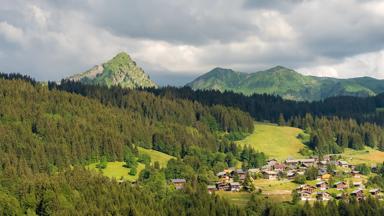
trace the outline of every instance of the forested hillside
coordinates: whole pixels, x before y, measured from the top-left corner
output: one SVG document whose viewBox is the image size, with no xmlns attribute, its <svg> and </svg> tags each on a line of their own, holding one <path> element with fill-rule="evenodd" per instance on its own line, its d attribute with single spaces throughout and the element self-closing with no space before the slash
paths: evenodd
<svg viewBox="0 0 384 216">
<path fill-rule="evenodd" d="M 202 95 L 198 92 L 191 92 L 190 96 L 196 99 L 184 98 L 186 89 L 158 90 L 128 90 L 117 87 L 111 88 L 96 86 L 90 86 L 72 82 L 41 84 L 28 77 L 17 75 L 7 75 L 1 74 L 0 82 L 0 215 L 299 215 L 312 215 L 337 214 L 344 215 L 369 213 L 373 215 L 383 213 L 383 209 L 377 200 L 371 199 L 357 203 L 353 201 L 336 203 L 330 202 L 325 205 L 316 202 L 313 207 L 306 203 L 304 208 L 295 202 L 277 204 L 270 201 L 257 191 L 252 193 L 250 201 L 243 207 L 238 207 L 214 194 L 207 194 L 207 184 L 217 180 L 216 173 L 230 167 L 259 168 L 266 164 L 267 158 L 264 153 L 256 151 L 248 146 L 238 146 L 231 140 L 236 140 L 253 131 L 254 127 L 251 115 L 259 112 L 250 112 L 239 105 L 239 100 L 217 93 Z M 373 138 L 363 139 L 363 144 L 380 148 L 380 140 L 377 136 L 382 133 L 382 127 L 368 123 L 362 124 L 352 120 L 344 120 L 336 118 L 323 118 L 306 115 L 293 115 L 285 119 L 283 113 L 277 117 L 272 113 L 264 118 L 283 124 L 295 125 L 312 132 L 312 142 L 320 153 L 336 151 L 346 145 L 343 136 L 344 132 L 349 138 L 352 131 L 360 137 L 372 131 Z M 139 161 L 146 166 L 140 173 L 135 183 L 108 178 L 84 168 L 91 163 L 109 161 L 123 161 L 128 166 Z M 165 167 L 160 167 L 158 163 L 153 163 L 138 150 L 137 146 L 155 150 L 175 156 L 176 159 L 170 159 Z M 320 142 L 316 144 L 316 135 L 327 138 L 318 131 L 326 132 L 330 127 L 332 135 L 341 134 L 336 141 L 337 149 Z M 171 179 L 187 179 L 185 189 L 181 191 L 169 184 Z M 371 107 L 363 106 L 350 111 L 355 115 Z M 266 96 L 259 96 L 268 99 L 276 99 L 278 105 L 286 102 L 278 98 Z M 223 106 L 233 100 L 233 108 Z M 379 177 L 375 181 L 379 184 L 383 181 Z M 256 105 L 252 110 L 260 110 Z M 216 100 L 222 103 L 209 103 Z M 361 147 L 353 142 L 355 148 Z"/>
<path fill-rule="evenodd" d="M 239 210 L 227 204 L 217 209 L 222 201 L 218 199 L 211 199 L 205 191 L 199 191 L 197 186 L 198 182 L 204 182 L 204 176 L 213 176 L 211 169 L 219 170 L 240 159 L 226 157 L 230 145 L 229 141 L 218 139 L 216 133 L 246 133 L 253 130 L 252 118 L 246 114 L 238 110 L 217 106 L 210 107 L 182 100 L 170 100 L 157 97 L 150 93 L 133 91 L 124 99 L 123 108 L 110 104 L 108 99 L 104 97 L 104 104 L 97 100 L 53 89 L 49 90 L 47 86 L 39 84 L 30 78 L 17 75 L 1 75 L 0 83 L 0 215 L 17 215 L 25 213 L 30 215 L 95 214 L 116 214 L 145 215 L 151 211 L 155 215 L 179 214 L 181 212 L 199 214 L 205 211 L 220 215 L 231 213 L 236 214 Z M 106 158 L 110 161 L 124 161 L 135 149 L 134 145 L 151 148 L 182 158 L 190 158 L 185 161 L 175 160 L 164 170 L 158 170 L 149 165 L 145 169 L 140 181 L 146 187 L 134 189 L 129 184 L 122 186 L 103 177 L 90 173 L 79 167 Z M 166 182 L 171 178 L 183 177 L 191 180 L 201 178 L 189 193 L 172 192 Z M 265 161 L 265 157 L 261 154 L 253 152 L 263 160 L 251 166 L 261 166 Z M 193 209 L 187 209 L 187 201 L 196 202 Z M 177 212 L 173 210 L 178 205 Z M 196 165 L 197 160 L 202 164 Z"/>
<path fill-rule="evenodd" d="M 211 90 L 202 90 L 194 91 L 189 88 L 178 88 L 169 87 L 158 89 L 150 89 L 146 90 L 166 98 L 180 98 L 187 99 L 209 105 L 221 105 L 239 108 L 243 111 L 247 112 L 257 120 L 262 121 L 266 120 L 284 125 L 288 125 L 301 128 L 311 135 L 311 140 L 309 146 L 313 149 L 317 149 L 319 153 L 341 153 L 346 146 L 355 149 L 362 149 L 365 145 L 383 150 L 384 142 L 383 132 L 384 118 L 384 113 L 376 111 L 384 105 L 384 98 L 382 94 L 372 97 L 363 98 L 346 96 L 330 98 L 323 101 L 313 102 L 299 102 L 281 99 L 281 97 L 268 95 L 257 95 L 247 96 L 231 92 L 222 92 Z"/>
</svg>

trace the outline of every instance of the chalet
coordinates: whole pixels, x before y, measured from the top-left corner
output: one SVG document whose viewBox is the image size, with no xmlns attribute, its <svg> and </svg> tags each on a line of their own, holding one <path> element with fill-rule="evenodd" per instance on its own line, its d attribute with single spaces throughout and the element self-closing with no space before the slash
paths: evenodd
<svg viewBox="0 0 384 216">
<path fill-rule="evenodd" d="M 292 167 L 296 167 L 300 162 L 300 160 L 288 160 L 290 159 L 286 160 L 285 161 L 284 163 L 288 166 Z"/>
<path fill-rule="evenodd" d="M 377 165 L 373 164 L 372 166 L 371 164 L 371 170 L 374 174 L 375 173 L 378 171 Z"/>
<path fill-rule="evenodd" d="M 232 182 L 228 185 L 230 186 L 230 191 L 238 191 L 236 192 L 240 191 L 241 187 L 241 184 L 238 182 Z"/>
<path fill-rule="evenodd" d="M 277 172 L 273 171 L 263 171 L 263 177 L 266 179 L 272 180 L 276 180 L 277 178 Z"/>
<path fill-rule="evenodd" d="M 227 191 L 230 190 L 230 185 L 228 183 L 222 182 L 217 182 L 216 185 L 217 190 Z"/>
<path fill-rule="evenodd" d="M 344 182 L 341 181 L 337 182 L 332 186 L 338 190 L 343 190 L 348 188 L 347 184 Z"/>
<path fill-rule="evenodd" d="M 336 199 L 339 200 L 343 199 L 343 197 L 344 197 L 342 193 L 336 195 Z"/>
<path fill-rule="evenodd" d="M 228 174 L 226 173 L 228 172 L 222 171 L 224 172 L 220 172 L 215 175 L 218 177 L 221 182 L 229 182 L 230 178 Z"/>
<path fill-rule="evenodd" d="M 349 168 L 349 166 L 348 162 L 344 161 L 338 161 L 337 164 L 338 166 L 346 168 Z"/>
<path fill-rule="evenodd" d="M 300 193 L 299 191 L 300 198 L 302 201 L 311 200 L 312 199 L 311 196 L 312 193 L 307 192 L 305 191 L 301 191 Z"/>
<path fill-rule="evenodd" d="M 231 172 L 236 170 L 236 168 L 234 167 L 229 167 L 231 168 L 227 168 L 223 170 L 223 171 L 227 173 L 231 173 Z"/>
<path fill-rule="evenodd" d="M 251 168 L 250 170 L 249 168 L 247 172 L 249 173 L 247 174 L 254 175 L 258 173 L 260 173 L 260 169 L 258 168 Z"/>
<path fill-rule="evenodd" d="M 329 193 L 325 192 L 318 192 L 316 196 L 316 199 L 319 201 L 327 201 L 331 199 L 332 199 L 332 197 Z"/>
<path fill-rule="evenodd" d="M 208 185 L 207 188 L 209 194 L 212 194 L 215 190 L 216 192 L 217 188 L 216 185 Z"/>
<path fill-rule="evenodd" d="M 300 169 L 305 170 L 309 168 L 310 167 L 312 166 L 309 164 L 303 163 L 301 164 L 300 165 Z"/>
<path fill-rule="evenodd" d="M 364 195 L 363 190 L 359 189 L 356 190 L 351 193 L 351 196 L 355 197 L 357 200 L 361 200 L 364 199 Z"/>
<path fill-rule="evenodd" d="M 362 182 L 353 182 L 353 186 L 356 187 L 360 188 L 360 189 L 364 188 L 364 184 L 363 186 Z"/>
<path fill-rule="evenodd" d="M 327 173 L 321 176 L 322 181 L 323 180 L 329 180 L 332 176 L 329 174 Z"/>
<path fill-rule="evenodd" d="M 186 185 L 186 180 L 184 179 L 172 179 L 171 181 L 173 185 L 174 185 L 177 190 L 179 190 L 184 189 L 185 183 Z"/>
<path fill-rule="evenodd" d="M 300 192 L 305 192 L 311 194 L 313 193 L 316 188 L 316 187 L 308 185 L 309 184 L 302 184 L 304 185 L 300 185 L 296 190 Z"/>
<path fill-rule="evenodd" d="M 297 174 L 293 171 L 288 171 L 286 175 L 288 179 L 294 179 L 294 178 L 296 175 Z"/>
<path fill-rule="evenodd" d="M 240 182 L 241 181 L 244 181 L 246 177 L 246 172 L 245 171 L 241 169 L 238 169 L 235 171 L 239 177 Z"/>
<path fill-rule="evenodd" d="M 323 160 L 319 162 L 319 165 L 323 167 L 324 167 L 329 163 L 327 162 L 329 161 Z"/>
<path fill-rule="evenodd" d="M 316 160 L 313 158 L 309 158 L 311 159 L 301 159 L 300 161 L 301 163 L 306 165 L 313 166 L 315 164 Z"/>
<path fill-rule="evenodd" d="M 306 173 L 303 171 L 297 171 L 297 175 L 304 175 Z"/>
<path fill-rule="evenodd" d="M 321 190 L 327 190 L 328 186 L 327 182 L 322 181 L 317 183 L 316 182 L 316 187 L 320 189 Z"/>
<path fill-rule="evenodd" d="M 361 178 L 361 175 L 359 171 L 352 171 L 351 174 L 354 178 Z"/>
<path fill-rule="evenodd" d="M 279 172 L 285 171 L 283 170 L 287 167 L 283 164 L 281 163 L 277 163 L 273 166 L 274 170 L 274 171 Z"/>
<path fill-rule="evenodd" d="M 327 174 L 327 170 L 325 169 L 319 169 L 318 171 L 318 175 L 321 176 L 325 174 Z"/>
<path fill-rule="evenodd" d="M 372 196 L 376 196 L 380 193 L 380 189 L 376 188 L 377 189 L 373 189 L 369 190 L 369 192 Z"/>
<path fill-rule="evenodd" d="M 277 165 L 278 161 L 275 159 L 271 159 L 267 161 L 267 165 L 271 167 L 275 166 L 276 163 Z"/>
<path fill-rule="evenodd" d="M 220 178 L 226 177 L 227 175 L 228 174 L 224 171 L 220 172 L 215 175 Z"/>
</svg>

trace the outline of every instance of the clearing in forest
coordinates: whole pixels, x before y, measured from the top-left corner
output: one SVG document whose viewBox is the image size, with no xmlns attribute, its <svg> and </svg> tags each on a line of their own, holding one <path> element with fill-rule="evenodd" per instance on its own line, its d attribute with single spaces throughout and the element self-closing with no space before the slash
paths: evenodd
<svg viewBox="0 0 384 216">
<path fill-rule="evenodd" d="M 252 147 L 256 150 L 263 152 L 270 158 L 274 158 L 278 160 L 284 160 L 288 158 L 304 158 L 299 152 L 301 149 L 306 148 L 302 140 L 298 138 L 299 134 L 302 134 L 305 139 L 308 139 L 308 135 L 304 133 L 302 129 L 291 127 L 283 126 L 279 126 L 272 124 L 260 123 L 256 123 L 255 128 L 253 133 L 237 143 L 242 146 L 248 145 Z"/>
</svg>

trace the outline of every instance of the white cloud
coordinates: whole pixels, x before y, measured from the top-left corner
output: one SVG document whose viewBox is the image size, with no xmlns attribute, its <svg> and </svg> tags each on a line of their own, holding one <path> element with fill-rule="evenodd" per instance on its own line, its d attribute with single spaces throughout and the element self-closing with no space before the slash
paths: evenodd
<svg viewBox="0 0 384 216">
<path fill-rule="evenodd" d="M 297 70 L 303 73 L 320 76 L 337 77 L 342 78 L 362 76 L 372 76 L 377 78 L 384 79 L 384 50 L 381 51 L 363 54 L 345 58 L 344 60 L 338 63 L 332 64 L 326 64 L 318 66 L 301 68 Z"/>
<path fill-rule="evenodd" d="M 7 41 L 12 42 L 19 43 L 23 43 L 23 30 L 8 23 L 3 21 L 1 21 L 0 24 L 0 35 L 4 37 Z"/>
</svg>

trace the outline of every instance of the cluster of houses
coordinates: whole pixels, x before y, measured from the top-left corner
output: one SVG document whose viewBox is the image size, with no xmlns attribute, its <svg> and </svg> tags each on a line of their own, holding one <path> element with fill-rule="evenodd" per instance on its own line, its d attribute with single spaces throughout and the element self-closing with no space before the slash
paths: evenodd
<svg viewBox="0 0 384 216">
<path fill-rule="evenodd" d="M 347 163 L 346 161 L 338 160 L 333 160 L 328 156 L 321 160 L 316 159 L 318 158 L 300 159 L 290 159 L 286 160 L 281 163 L 274 159 L 268 161 L 266 165 L 259 170 L 263 175 L 265 179 L 275 180 L 282 176 L 288 179 L 294 179 L 298 175 L 304 175 L 305 171 L 310 167 L 314 167 L 318 168 L 318 175 L 319 179 L 325 180 L 329 180 L 332 176 L 338 173 L 337 169 L 328 172 L 327 167 L 329 165 L 333 165 L 336 167 L 349 168 L 350 171 L 344 171 L 344 174 L 349 174 L 355 178 L 360 178 L 361 176 L 360 172 L 355 170 L 355 166 Z"/>
<path fill-rule="evenodd" d="M 301 200 L 312 200 L 327 201 L 333 199 L 333 198 L 338 199 L 342 199 L 349 196 L 356 198 L 357 200 L 361 200 L 365 198 L 364 187 L 363 185 L 360 185 L 354 190 L 349 193 L 344 192 L 349 188 L 347 183 L 339 181 L 333 184 L 332 187 L 341 192 L 334 197 L 328 192 L 324 191 L 329 189 L 328 183 L 321 181 L 316 184 L 316 186 L 312 186 L 307 184 L 300 185 L 296 190 L 299 195 Z M 381 191 L 378 188 L 367 191 L 372 196 L 378 197 Z M 351 186 L 356 188 L 356 185 Z"/>
<path fill-rule="evenodd" d="M 241 169 L 229 168 L 228 168 L 216 174 L 219 180 L 214 184 L 216 185 L 208 185 L 207 188 L 209 193 L 213 193 L 212 192 L 217 190 L 230 191 L 237 192 L 241 190 L 242 188 L 242 184 L 247 176 L 247 172 Z"/>
<path fill-rule="evenodd" d="M 344 174 L 348 174 L 354 179 L 358 179 L 362 177 L 359 171 L 356 171 L 354 166 L 349 164 L 345 161 L 339 160 L 333 160 L 329 156 L 320 161 L 316 158 L 302 159 L 291 159 L 280 162 L 274 159 L 268 160 L 266 165 L 261 168 L 255 168 L 246 170 L 233 168 L 226 169 L 216 174 L 218 180 L 215 184 L 209 185 L 207 187 L 208 192 L 211 193 L 218 190 L 237 192 L 244 188 L 243 183 L 248 175 L 252 181 L 254 177 L 259 177 L 270 180 L 277 180 L 282 178 L 293 179 L 298 175 L 304 175 L 305 171 L 310 167 L 316 167 L 318 170 L 318 182 L 314 185 L 304 184 L 295 189 L 299 195 L 301 200 L 314 200 L 325 201 L 333 199 L 342 199 L 349 196 L 354 197 L 358 200 L 364 199 L 369 194 L 378 197 L 381 193 L 380 189 L 365 190 L 365 187 L 362 181 L 349 182 L 339 181 L 329 185 L 329 179 L 333 176 L 337 175 L 339 171 L 333 170 L 329 172 L 327 169 L 327 165 L 335 165 L 336 167 L 347 168 L 349 169 L 337 169 L 340 170 L 344 170 Z M 184 189 L 186 183 L 186 179 L 172 179 L 171 184 L 178 190 Z M 328 191 L 328 189 L 333 189 L 333 197 Z M 334 191 L 338 191 L 341 192 L 335 195 Z"/>
<path fill-rule="evenodd" d="M 211 193 L 217 190 L 229 191 L 236 192 L 241 190 L 244 181 L 248 175 L 252 177 L 258 176 L 270 180 L 275 180 L 284 178 L 293 180 L 298 175 L 304 175 L 306 170 L 310 167 L 316 167 L 318 170 L 318 181 L 314 187 L 306 184 L 300 186 L 296 189 L 300 196 L 301 200 L 314 200 L 314 199 L 326 201 L 334 198 L 341 199 L 348 195 L 355 197 L 359 200 L 364 198 L 365 194 L 369 193 L 374 196 L 378 196 L 380 192 L 380 189 L 374 189 L 364 192 L 364 184 L 360 181 L 354 182 L 350 185 L 343 181 L 336 182 L 332 185 L 328 185 L 328 180 L 333 176 L 337 175 L 339 171 L 337 170 L 344 170 L 342 174 L 348 174 L 355 179 L 361 178 L 360 172 L 355 170 L 355 166 L 343 160 L 334 160 L 329 157 L 324 157 L 321 161 L 316 158 L 302 159 L 290 159 L 280 162 L 274 159 L 268 160 L 266 165 L 261 168 L 256 168 L 245 170 L 232 168 L 226 169 L 216 174 L 219 180 L 214 184 L 207 186 L 207 190 Z M 333 188 L 341 192 L 341 193 L 334 197 L 326 191 L 331 188 Z M 347 168 L 349 169 L 336 169 L 331 171 L 327 170 L 327 165 L 333 165 L 336 167 Z M 355 190 L 349 193 L 345 192 L 350 188 Z"/>
</svg>

